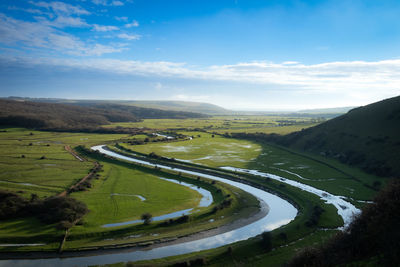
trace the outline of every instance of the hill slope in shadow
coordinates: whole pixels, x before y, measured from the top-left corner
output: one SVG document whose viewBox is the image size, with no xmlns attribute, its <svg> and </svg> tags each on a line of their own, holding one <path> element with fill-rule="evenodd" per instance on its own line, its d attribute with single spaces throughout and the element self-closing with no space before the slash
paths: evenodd
<svg viewBox="0 0 400 267">
<path fill-rule="evenodd" d="M 370 173 L 385 177 L 396 176 L 400 176 L 400 97 L 399 96 L 354 109 L 343 115 L 316 126 L 278 138 L 276 141 L 282 145 L 301 150 L 316 153 L 325 156 L 339 159 L 341 162 L 359 167 Z"/>
</svg>

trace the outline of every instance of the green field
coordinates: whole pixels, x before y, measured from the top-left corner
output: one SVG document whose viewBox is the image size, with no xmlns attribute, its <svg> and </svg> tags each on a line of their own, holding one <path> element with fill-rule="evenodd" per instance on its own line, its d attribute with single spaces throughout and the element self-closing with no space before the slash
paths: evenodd
<svg viewBox="0 0 400 267">
<path fill-rule="evenodd" d="M 32 192 L 42 197 L 58 194 L 85 176 L 97 161 L 103 166 L 88 190 L 72 193 L 71 196 L 87 204 L 90 211 L 79 224 L 71 228 L 64 249 L 71 250 L 148 242 L 158 242 L 163 239 L 180 237 L 219 226 L 250 215 L 257 210 L 257 201 L 251 196 L 236 188 L 221 184 L 212 185 L 210 181 L 179 175 L 173 171 L 166 172 L 117 160 L 108 159 L 96 154 L 77 150 L 86 161 L 80 161 L 64 149 L 67 144 L 73 148 L 83 144 L 87 148 L 95 144 L 118 144 L 124 148 L 144 154 L 156 153 L 161 156 L 185 160 L 177 163 L 201 170 L 218 171 L 219 167 L 226 166 L 257 170 L 278 175 L 320 188 L 334 194 L 346 196 L 358 206 L 363 206 L 355 200 L 370 200 L 377 192 L 370 186 L 377 178 L 331 160 L 314 155 L 303 154 L 268 144 L 230 138 L 216 134 L 225 119 L 215 118 L 221 125 L 209 132 L 180 130 L 175 132 L 194 138 L 183 140 L 163 140 L 159 137 L 99 134 L 61 133 L 33 131 L 24 129 L 10 128 L 0 133 L 0 144 L 3 148 L 2 155 L 1 187 L 29 197 Z M 293 222 L 273 232 L 274 245 L 278 247 L 287 243 L 294 249 L 314 240 L 321 240 L 330 234 L 317 230 L 321 228 L 331 229 L 340 226 L 343 222 L 332 205 L 327 205 L 316 196 L 287 185 L 283 185 L 278 181 L 267 180 L 251 175 L 242 175 L 241 178 L 253 184 L 261 185 L 295 203 L 299 210 L 299 215 Z M 47 226 L 32 218 L 1 221 L 0 236 L 1 243 L 46 243 L 43 247 L 32 247 L 0 248 L 5 251 L 55 250 L 63 233 L 53 225 Z M 187 223 L 163 226 L 157 221 L 149 225 L 137 224 L 107 228 L 101 225 L 138 219 L 143 213 L 148 212 L 156 216 L 197 206 L 200 199 L 199 193 L 181 185 L 159 179 L 159 177 L 173 178 L 201 186 L 213 193 L 214 203 L 208 208 L 197 208 Z M 280 248 L 273 254 L 266 254 L 259 250 L 259 238 L 253 239 L 233 245 L 237 255 L 256 265 L 284 263 L 285 257 L 294 253 L 288 248 Z M 231 260 L 225 256 L 224 247 L 208 252 L 194 253 L 195 257 L 205 255 L 215 265 Z M 143 121 L 143 127 L 160 126 L 164 132 L 172 130 L 174 121 L 160 120 Z M 324 211 L 315 226 L 309 227 L 304 224 L 311 218 L 314 206 L 320 206 Z M 210 211 L 227 196 L 232 196 L 232 206 L 215 214 Z M 174 128 L 188 128 L 196 120 L 177 120 Z M 257 129 L 248 121 L 236 127 L 225 125 L 235 131 L 248 124 L 247 132 Z M 132 145 L 126 142 L 136 139 L 142 141 L 148 137 L 150 141 L 140 145 Z M 166 261 L 178 261 L 192 256 L 178 256 Z M 299 125 L 276 126 L 264 128 L 298 127 Z M 235 175 L 229 172 L 219 171 L 228 177 Z M 209 127 L 210 120 L 203 124 L 194 124 Z M 283 240 L 280 236 L 283 232 L 287 238 Z M 163 128 L 163 123 L 169 127 Z M 151 262 L 159 264 L 158 260 Z"/>
<path fill-rule="evenodd" d="M 193 136 L 193 140 L 183 141 L 178 141 L 151 143 L 144 145 L 131 145 L 124 143 L 120 143 L 121 146 L 146 154 L 153 152 L 159 155 L 179 159 L 187 160 L 193 163 L 214 167 L 226 166 L 228 161 L 238 167 L 245 167 L 252 160 L 258 157 L 261 152 L 261 145 L 247 141 L 230 139 L 224 138 L 218 135 L 214 135 L 201 132 L 181 132 L 181 133 L 189 136 Z"/>
<path fill-rule="evenodd" d="M 158 223 L 143 228 L 142 224 L 103 228 L 102 225 L 139 219 L 146 212 L 156 216 L 195 207 L 195 212 L 190 217 L 190 227 L 182 227 L 178 224 L 166 228 L 159 232 L 160 237 L 176 237 L 210 228 L 214 228 L 255 212 L 258 206 L 256 199 L 238 189 L 223 185 L 212 185 L 210 181 L 198 181 L 197 179 L 179 176 L 173 173 L 166 173 L 129 164 L 100 158 L 102 169 L 92 183 L 90 190 L 72 193 L 71 196 L 85 203 L 90 211 L 85 217 L 83 221 L 71 229 L 65 248 L 79 248 L 85 246 L 120 244 L 128 242 L 141 242 L 156 238 L 151 235 L 157 227 Z M 112 140 L 129 139 L 126 135 L 58 133 L 9 128 L 1 132 L 1 142 L 4 162 L 2 175 L 8 178 L 3 180 L 0 188 L 16 192 L 28 198 L 34 193 L 42 197 L 55 195 L 63 191 L 84 177 L 93 166 L 93 159 L 89 156 L 81 156 L 86 161 L 80 161 L 64 149 L 66 145 L 74 146 L 79 145 L 89 146 L 96 144 L 106 143 Z M 56 229 L 56 225 L 45 225 L 33 217 L 1 221 L 0 234 L 0 243 L 43 243 L 47 245 L 36 247 L 11 247 L 12 250 L 55 250 L 64 232 Z M 197 208 L 201 196 L 198 192 L 181 185 L 160 179 L 159 177 L 178 179 L 206 188 L 213 194 L 214 202 L 210 207 Z M 209 212 L 224 199 L 224 195 L 232 195 L 232 206 L 215 214 Z M 11 250 L 7 246 L 0 250 Z M 24 160 L 24 168 L 19 167 Z M 14 169 L 10 168 L 10 164 L 15 165 Z M 206 223 L 212 219 L 214 223 Z"/>
<path fill-rule="evenodd" d="M 284 134 L 296 131 L 316 125 L 325 120 L 306 117 L 295 117 L 273 116 L 255 116 L 214 116 L 210 118 L 198 119 L 146 119 L 141 122 L 125 123 L 114 123 L 109 125 L 105 125 L 106 128 L 123 127 L 140 127 L 161 130 L 189 130 L 200 129 L 205 131 L 221 133 L 230 132 L 247 132 L 251 133 L 256 132 Z"/>
<path fill-rule="evenodd" d="M 63 133 L 36 131 L 18 128 L 10 128 L 0 132 L 0 188 L 10 190 L 15 192 L 19 191 L 28 196 L 32 193 L 36 194 L 42 197 L 54 195 L 63 191 L 71 185 L 85 176 L 93 165 L 93 163 L 78 160 L 63 148 L 67 145 L 73 146 L 81 144 L 95 144 L 126 137 L 128 135 L 89 134 L 79 133 Z"/>
<path fill-rule="evenodd" d="M 367 174 L 354 168 L 350 168 L 345 165 L 316 156 L 310 157 L 302 155 L 268 144 L 260 144 L 245 140 L 232 139 L 217 135 L 212 136 L 211 134 L 200 132 L 179 132 L 189 136 L 194 136 L 193 140 L 150 143 L 145 145 L 130 145 L 126 143 L 119 143 L 122 147 L 145 154 L 155 153 L 162 156 L 188 161 L 192 163 L 213 167 L 229 166 L 248 169 L 252 169 L 274 174 L 301 182 L 327 191 L 334 194 L 345 196 L 351 199 L 360 200 L 371 200 L 376 193 L 373 183 L 380 178 Z M 354 204 L 359 205 L 356 201 Z"/>
<path fill-rule="evenodd" d="M 99 159 L 104 169 L 91 191 L 74 193 L 72 196 L 87 203 L 91 211 L 85 218 L 83 225 L 78 225 L 73 228 L 66 244 L 66 248 L 75 249 L 83 247 L 90 247 L 104 245 L 114 245 L 123 244 L 128 242 L 133 243 L 155 240 L 162 238 L 174 238 L 216 227 L 249 215 L 258 209 L 258 201 L 252 196 L 236 188 L 220 183 L 215 185 L 206 179 L 199 180 L 195 177 L 177 175 L 172 171 L 168 173 L 150 168 L 141 167 L 115 160 Z M 194 208 L 194 212 L 189 215 L 190 221 L 182 225 L 178 224 L 159 228 L 159 222 L 155 222 L 148 226 L 137 224 L 105 228 L 101 227 L 102 224 L 127 221 L 139 219 L 141 214 L 148 212 L 155 216 L 177 211 L 189 208 Z M 212 193 L 214 202 L 210 207 L 197 207 L 200 199 L 197 192 L 184 186 L 159 179 L 159 177 L 170 178 L 197 185 L 206 189 Z M 213 208 L 224 200 L 226 195 L 230 195 L 232 199 L 232 206 L 216 213 L 210 212 Z M 128 197 L 133 194 L 137 194 L 147 199 L 142 201 L 138 198 Z M 116 197 L 110 194 L 122 194 Z"/>
</svg>

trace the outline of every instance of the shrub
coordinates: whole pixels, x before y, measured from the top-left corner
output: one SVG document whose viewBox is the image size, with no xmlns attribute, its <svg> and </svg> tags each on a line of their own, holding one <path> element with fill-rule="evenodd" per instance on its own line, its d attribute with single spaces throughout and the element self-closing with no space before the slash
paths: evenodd
<svg viewBox="0 0 400 267">
<path fill-rule="evenodd" d="M 0 219 L 6 219 L 15 218 L 28 215 L 34 216 L 43 222 L 51 224 L 65 222 L 73 223 L 84 216 L 89 211 L 84 203 L 72 198 L 66 197 L 57 197 L 55 196 L 40 200 L 37 195 L 33 194 L 32 193 L 30 201 L 14 193 L 6 191 L 0 191 Z"/>
<path fill-rule="evenodd" d="M 261 234 L 262 240 L 262 245 L 264 249 L 268 252 L 272 250 L 272 236 L 270 232 L 264 232 Z"/>
<path fill-rule="evenodd" d="M 149 225 L 151 223 L 152 219 L 152 215 L 149 213 L 145 213 L 141 215 L 141 219 L 143 220 L 145 225 Z"/>
</svg>

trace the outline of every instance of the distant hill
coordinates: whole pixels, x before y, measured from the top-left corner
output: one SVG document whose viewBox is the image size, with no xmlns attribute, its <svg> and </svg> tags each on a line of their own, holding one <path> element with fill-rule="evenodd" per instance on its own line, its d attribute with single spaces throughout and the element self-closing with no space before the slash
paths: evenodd
<svg viewBox="0 0 400 267">
<path fill-rule="evenodd" d="M 400 177 L 400 98 L 399 96 L 365 106 L 356 108 L 351 110 L 346 114 L 335 118 L 319 125 L 277 139 L 280 144 L 293 148 L 317 153 L 329 157 L 336 158 L 345 163 L 359 167 L 371 173 L 381 176 L 395 176 Z"/>
<path fill-rule="evenodd" d="M 0 100 L 0 125 L 5 125 L 26 127 L 39 128 L 69 129 L 84 128 L 88 128 L 115 122 L 139 121 L 140 119 L 132 114 L 116 111 L 92 108 L 81 107 L 77 106 L 61 104 L 46 103 L 42 103 L 26 101 Z"/>
<path fill-rule="evenodd" d="M 128 100 L 77 100 L 69 99 L 47 98 L 30 98 L 10 97 L 7 99 L 18 100 L 25 100 L 39 102 L 54 103 L 58 103 L 80 105 L 88 106 L 105 105 L 115 105 L 134 106 L 144 108 L 148 108 L 161 110 L 168 111 L 179 111 L 184 112 L 199 113 L 211 115 L 218 115 L 229 114 L 233 112 L 213 104 L 197 102 L 183 101 L 166 101 Z"/>
<path fill-rule="evenodd" d="M 81 101 L 72 104 L 78 106 L 95 108 L 100 109 L 108 110 L 118 112 L 128 113 L 133 115 L 142 119 L 175 119 L 198 118 L 205 118 L 210 116 L 208 115 L 199 113 L 184 111 L 166 110 L 151 108 L 147 108 L 135 106 L 121 104 L 103 103 L 99 103 L 95 101 L 91 102 L 85 101 Z"/>
<path fill-rule="evenodd" d="M 96 127 L 114 122 L 134 122 L 149 118 L 168 118 L 173 119 L 180 118 L 198 118 L 207 117 L 207 115 L 198 113 L 152 109 L 132 106 L 111 104 L 101 104 L 89 102 L 89 103 L 82 102 L 79 104 L 68 104 L 54 103 L 57 101 L 38 102 L 28 101 L 20 98 L 17 100 L 0 100 L 0 125 L 5 125 L 27 127 L 46 129 L 83 129 Z"/>
<path fill-rule="evenodd" d="M 352 107 L 343 107 L 331 108 L 315 109 L 311 109 L 301 110 L 297 111 L 297 113 L 316 114 L 342 114 L 346 113 L 352 109 L 357 108 L 354 106 L 350 106 Z"/>
<path fill-rule="evenodd" d="M 233 112 L 223 108 L 219 106 L 213 104 L 197 102 L 181 101 L 126 101 L 131 105 L 142 107 L 154 108 L 166 110 L 186 111 L 193 112 L 203 113 L 211 115 L 218 115 L 229 114 Z"/>
</svg>

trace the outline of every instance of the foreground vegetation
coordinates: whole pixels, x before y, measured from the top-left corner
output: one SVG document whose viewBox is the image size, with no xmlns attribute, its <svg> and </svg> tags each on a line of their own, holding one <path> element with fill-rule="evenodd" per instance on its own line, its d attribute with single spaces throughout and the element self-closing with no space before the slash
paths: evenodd
<svg viewBox="0 0 400 267">
<path fill-rule="evenodd" d="M 398 228 L 398 224 L 400 217 L 400 182 L 397 180 L 393 180 L 382 190 L 373 203 L 364 208 L 362 214 L 356 218 L 345 232 L 341 232 L 337 234 L 325 244 L 321 244 L 303 249 L 289 262 L 289 266 L 337 266 L 352 262 L 356 265 L 361 266 L 366 265 L 373 266 L 398 266 L 400 263 L 400 246 L 398 241 L 400 237 L 400 232 Z"/>
</svg>

